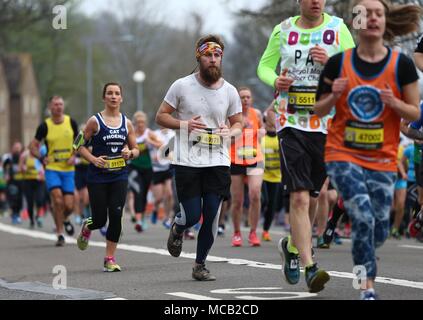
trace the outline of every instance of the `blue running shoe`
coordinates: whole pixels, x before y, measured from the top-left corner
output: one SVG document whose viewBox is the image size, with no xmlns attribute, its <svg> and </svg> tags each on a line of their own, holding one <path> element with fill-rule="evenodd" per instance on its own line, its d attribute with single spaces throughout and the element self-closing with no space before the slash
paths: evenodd
<svg viewBox="0 0 423 320">
<path fill-rule="evenodd" d="M 330 276 L 327 272 L 323 270 L 318 268 L 316 263 L 311 266 L 305 268 L 305 276 L 307 285 L 310 293 L 317 293 L 323 290 L 324 288 L 325 283 L 326 283 L 330 280 Z"/>
<path fill-rule="evenodd" d="M 360 300 L 378 300 L 377 296 L 374 290 L 375 289 L 367 289 L 369 290 L 362 291 L 360 294 Z"/>
<path fill-rule="evenodd" d="M 290 253 L 288 249 L 289 236 L 279 240 L 278 246 L 278 250 L 282 259 L 284 262 L 284 266 L 283 271 L 287 282 L 292 285 L 299 283 L 300 275 L 299 258 L 298 254 Z"/>
</svg>

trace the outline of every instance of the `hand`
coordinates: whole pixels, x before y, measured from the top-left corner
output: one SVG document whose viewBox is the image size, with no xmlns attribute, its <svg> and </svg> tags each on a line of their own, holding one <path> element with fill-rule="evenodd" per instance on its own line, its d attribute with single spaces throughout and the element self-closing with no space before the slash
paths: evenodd
<svg viewBox="0 0 423 320">
<path fill-rule="evenodd" d="M 195 130 L 200 130 L 205 129 L 208 127 L 200 120 L 201 116 L 197 116 L 188 121 L 188 132 L 190 133 Z"/>
<path fill-rule="evenodd" d="M 314 61 L 323 65 L 325 65 L 327 62 L 329 58 L 329 57 L 326 50 L 318 45 L 316 43 L 316 46 L 310 49 L 309 53 Z"/>
<path fill-rule="evenodd" d="M 382 89 L 380 93 L 380 96 L 383 103 L 388 106 L 392 108 L 397 109 L 399 106 L 399 101 L 394 95 L 391 87 L 387 84 L 385 84 L 386 89 Z"/>
<path fill-rule="evenodd" d="M 104 156 L 99 156 L 101 157 L 96 157 L 92 162 L 93 165 L 99 168 L 105 168 L 107 164 L 106 159 L 108 157 Z"/>
<path fill-rule="evenodd" d="M 128 160 L 132 158 L 132 151 L 126 146 L 122 149 L 121 153 L 122 157 L 126 160 Z"/>
<path fill-rule="evenodd" d="M 72 166 L 76 164 L 76 158 L 74 155 L 70 157 L 67 161 L 67 165 Z"/>
<path fill-rule="evenodd" d="M 285 68 L 280 75 L 275 81 L 275 89 L 280 92 L 288 92 L 290 88 L 294 81 L 295 80 L 287 76 L 288 70 L 289 69 Z"/>
<path fill-rule="evenodd" d="M 346 78 L 337 78 L 333 83 L 332 88 L 332 92 L 336 100 L 338 100 L 345 91 L 347 87 L 348 83 L 348 79 Z"/>
<path fill-rule="evenodd" d="M 229 127 L 225 124 L 221 124 L 219 127 L 219 131 L 216 134 L 224 138 L 228 138 L 231 134 Z"/>
</svg>

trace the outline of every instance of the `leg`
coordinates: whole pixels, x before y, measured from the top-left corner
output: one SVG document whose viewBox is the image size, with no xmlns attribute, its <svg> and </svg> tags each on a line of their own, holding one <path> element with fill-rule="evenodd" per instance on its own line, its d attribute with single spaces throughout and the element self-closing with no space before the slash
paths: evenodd
<svg viewBox="0 0 423 320">
<path fill-rule="evenodd" d="M 232 175 L 231 178 L 232 183 L 231 184 L 231 197 L 232 205 L 231 210 L 234 229 L 234 233 L 236 234 L 240 233 L 241 229 L 242 212 L 243 208 L 244 192 L 244 180 L 243 182 L 244 176 L 242 175 Z"/>
</svg>

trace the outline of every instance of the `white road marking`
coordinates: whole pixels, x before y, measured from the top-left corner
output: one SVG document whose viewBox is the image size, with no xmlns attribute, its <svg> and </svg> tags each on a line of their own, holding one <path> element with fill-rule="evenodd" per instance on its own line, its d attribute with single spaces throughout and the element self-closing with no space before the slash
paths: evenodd
<svg viewBox="0 0 423 320">
<path fill-rule="evenodd" d="M 407 248 L 416 249 L 423 250 L 423 246 L 411 245 L 400 245 L 399 247 L 403 248 Z"/>
<path fill-rule="evenodd" d="M 212 256 L 208 256 L 207 260 L 211 262 L 225 262 L 232 265 L 240 265 L 257 268 L 277 270 L 281 270 L 281 265 L 277 264 L 271 264 L 248 260 Z M 0 231 L 1 231 L 16 235 L 22 235 L 33 238 L 54 241 L 58 240 L 57 239 L 56 235 L 38 231 L 28 230 L 0 223 Z M 423 290 L 423 282 L 418 282 L 400 279 L 381 277 L 377 277 L 375 282 L 404 287 L 414 288 Z M 135 245 L 119 244 L 118 247 L 120 250 L 124 250 L 132 252 L 157 254 L 164 256 L 170 256 L 167 250 Z M 354 279 L 355 275 L 347 272 L 329 271 L 327 272 L 333 277 L 349 279 Z M 106 244 L 103 242 L 90 241 L 90 247 L 98 247 L 105 248 Z M 182 252 L 180 257 L 195 260 L 196 253 L 188 253 Z M 75 238 L 65 237 L 68 244 L 76 244 Z"/>
<path fill-rule="evenodd" d="M 176 296 L 176 297 L 185 298 L 193 300 L 199 300 L 197 301 L 208 300 L 222 300 L 220 299 L 214 298 L 206 296 L 193 294 L 184 292 L 176 292 L 172 293 L 167 293 L 167 295 Z"/>
</svg>

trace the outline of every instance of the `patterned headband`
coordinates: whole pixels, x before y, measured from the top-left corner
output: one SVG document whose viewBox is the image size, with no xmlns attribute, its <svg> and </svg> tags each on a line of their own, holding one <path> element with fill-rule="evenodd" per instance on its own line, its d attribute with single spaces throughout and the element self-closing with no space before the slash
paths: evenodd
<svg viewBox="0 0 423 320">
<path fill-rule="evenodd" d="M 215 53 L 215 52 L 223 56 L 223 51 L 221 47 L 218 43 L 212 42 L 206 42 L 199 47 L 196 52 L 196 58 L 198 59 L 202 56 L 209 54 L 211 51 L 211 53 Z"/>
</svg>

